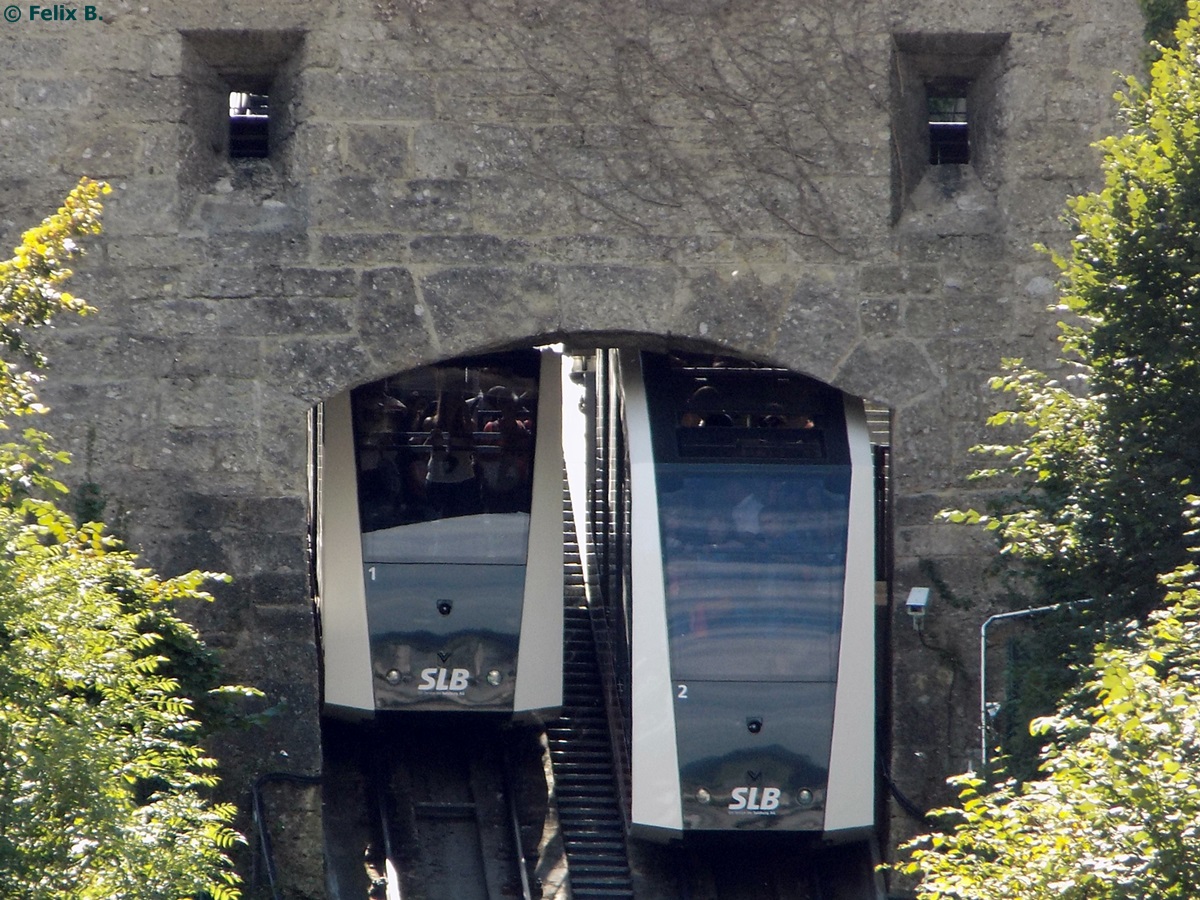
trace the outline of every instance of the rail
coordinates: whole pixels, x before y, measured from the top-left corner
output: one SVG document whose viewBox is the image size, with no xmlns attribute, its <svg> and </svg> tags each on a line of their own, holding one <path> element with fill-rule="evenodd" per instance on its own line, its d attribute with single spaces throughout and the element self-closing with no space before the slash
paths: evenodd
<svg viewBox="0 0 1200 900">
<path fill-rule="evenodd" d="M 258 853 L 253 857 L 251 877 L 251 891 L 256 890 L 259 885 L 258 878 L 258 861 L 261 854 L 272 899 L 279 900 L 278 876 L 269 829 L 266 819 L 266 812 L 263 790 L 267 785 L 277 783 L 291 783 L 307 786 L 321 785 L 321 776 L 311 775 L 300 775 L 283 772 L 274 772 L 258 777 L 252 787 L 252 822 L 258 841 Z"/>
</svg>

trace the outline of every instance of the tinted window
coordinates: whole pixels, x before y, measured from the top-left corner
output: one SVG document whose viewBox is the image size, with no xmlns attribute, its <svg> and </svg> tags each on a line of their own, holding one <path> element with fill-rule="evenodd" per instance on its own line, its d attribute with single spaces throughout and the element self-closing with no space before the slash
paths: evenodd
<svg viewBox="0 0 1200 900">
<path fill-rule="evenodd" d="M 523 562 L 531 499 L 540 358 L 536 351 L 454 361 L 395 376 L 358 388 L 352 393 L 360 516 L 366 557 L 375 560 L 414 561 L 456 560 L 464 553 L 474 561 L 502 559 Z"/>
<path fill-rule="evenodd" d="M 814 466 L 792 468 L 678 464 L 657 466 L 672 670 L 675 679 L 822 681 L 835 679 L 845 570 L 850 470 L 845 467 Z"/>
<path fill-rule="evenodd" d="M 650 408 L 655 455 L 659 461 L 720 460 L 789 464 L 824 464 L 848 462 L 843 402 L 840 392 L 814 380 L 784 370 L 729 358 L 688 354 L 643 354 L 643 364 Z"/>
</svg>

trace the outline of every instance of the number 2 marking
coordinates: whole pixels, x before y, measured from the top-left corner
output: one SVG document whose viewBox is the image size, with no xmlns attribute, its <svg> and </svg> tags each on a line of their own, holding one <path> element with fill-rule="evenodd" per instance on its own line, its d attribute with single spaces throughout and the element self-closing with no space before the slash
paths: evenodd
<svg viewBox="0 0 1200 900">
<path fill-rule="evenodd" d="M 677 684 L 677 699 L 684 700 L 688 699 L 688 686 L 685 684 Z"/>
</svg>

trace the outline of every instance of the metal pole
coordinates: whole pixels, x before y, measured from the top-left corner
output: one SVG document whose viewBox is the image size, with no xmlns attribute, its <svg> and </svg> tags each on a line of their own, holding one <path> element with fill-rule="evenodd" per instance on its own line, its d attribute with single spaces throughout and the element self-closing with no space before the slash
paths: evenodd
<svg viewBox="0 0 1200 900">
<path fill-rule="evenodd" d="M 1093 597 L 1080 600 L 1063 602 L 1054 604 L 992 615 L 983 622 L 980 629 L 980 698 L 979 702 L 980 730 L 981 766 L 986 766 L 988 761 L 988 720 L 986 699 L 987 629 L 994 622 L 1010 619 L 1019 618 L 1056 610 L 1066 607 L 1092 603 Z"/>
</svg>

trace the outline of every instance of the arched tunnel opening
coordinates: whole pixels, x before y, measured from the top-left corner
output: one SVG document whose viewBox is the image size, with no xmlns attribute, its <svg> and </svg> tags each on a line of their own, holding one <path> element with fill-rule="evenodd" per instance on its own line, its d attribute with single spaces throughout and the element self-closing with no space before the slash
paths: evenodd
<svg viewBox="0 0 1200 900">
<path fill-rule="evenodd" d="M 330 398 L 313 412 L 313 574 L 322 664 L 327 881 L 330 897 L 592 896 L 729 896 L 753 888 L 762 897 L 880 896 L 873 868 L 881 799 L 876 787 L 885 665 L 878 664 L 890 574 L 888 412 L 787 368 L 706 349 L 565 347 L 561 344 L 463 356 L 384 377 Z M 722 864 L 707 848 L 747 845 L 770 873 Z"/>
</svg>

